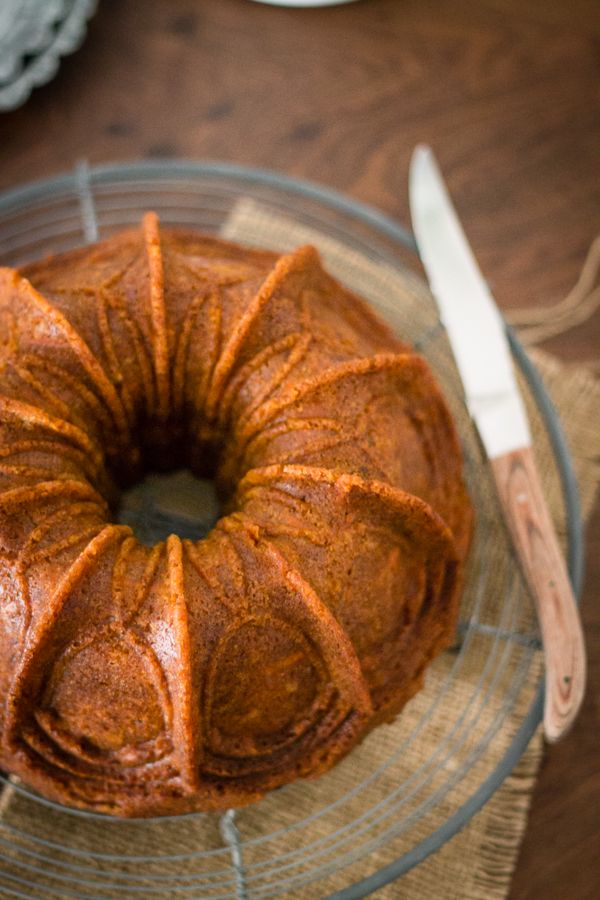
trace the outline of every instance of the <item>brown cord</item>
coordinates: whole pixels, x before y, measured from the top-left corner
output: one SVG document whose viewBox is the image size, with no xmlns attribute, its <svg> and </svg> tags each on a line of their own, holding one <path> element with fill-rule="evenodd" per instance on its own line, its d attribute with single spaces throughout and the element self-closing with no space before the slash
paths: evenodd
<svg viewBox="0 0 600 900">
<path fill-rule="evenodd" d="M 535 307 L 514 310 L 507 317 L 510 322 L 518 328 L 521 340 L 528 345 L 540 343 L 552 337 L 559 335 L 588 320 L 600 307 L 600 285 L 596 285 L 600 269 L 600 234 L 591 245 L 577 282 L 566 297 L 561 301 L 552 306 L 543 308 Z M 593 369 L 599 369 L 600 362 L 592 360 L 588 365 Z"/>
</svg>

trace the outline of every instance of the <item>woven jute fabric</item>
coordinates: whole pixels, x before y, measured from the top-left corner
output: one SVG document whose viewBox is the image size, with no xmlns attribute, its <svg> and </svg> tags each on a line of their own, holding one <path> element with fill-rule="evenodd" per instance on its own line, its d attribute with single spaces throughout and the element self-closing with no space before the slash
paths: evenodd
<svg viewBox="0 0 600 900">
<path fill-rule="evenodd" d="M 505 754 L 533 700 L 542 669 L 541 651 L 533 649 L 538 633 L 532 605 L 522 586 L 515 587 L 515 566 L 481 449 L 460 399 L 458 377 L 428 289 L 418 275 L 366 254 L 251 200 L 240 201 L 224 227 L 225 238 L 284 251 L 305 242 L 318 246 L 330 271 L 369 300 L 401 335 L 408 338 L 427 355 L 444 387 L 463 438 L 470 490 L 474 495 L 478 525 L 456 647 L 438 658 L 427 673 L 426 685 L 394 723 L 380 728 L 324 778 L 294 784 L 225 820 L 215 814 L 146 824 L 77 817 L 40 804 L 16 785 L 6 787 L 0 801 L 0 896 L 197 898 L 278 896 L 305 900 L 324 897 L 370 875 L 417 846 L 464 804 Z M 378 890 L 376 897 L 415 900 L 493 900 L 507 895 L 543 747 L 539 731 L 510 775 L 485 806 L 454 837 L 399 880 Z M 530 353 L 562 420 L 580 490 L 583 518 L 589 516 L 600 477 L 600 383 L 584 369 L 568 369 L 535 348 Z M 565 536 L 564 500 L 554 452 L 531 390 L 521 377 L 544 487 L 559 534 Z M 307 867 L 319 865 L 319 878 L 309 883 L 303 881 Z M 206 853 L 200 861 L 192 855 L 200 849 Z M 279 873 L 268 874 L 277 861 Z"/>
</svg>

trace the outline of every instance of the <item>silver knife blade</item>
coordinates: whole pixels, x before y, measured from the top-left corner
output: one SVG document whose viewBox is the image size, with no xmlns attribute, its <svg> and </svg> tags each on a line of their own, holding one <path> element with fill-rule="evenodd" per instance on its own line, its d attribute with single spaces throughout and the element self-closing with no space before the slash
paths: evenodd
<svg viewBox="0 0 600 900">
<path fill-rule="evenodd" d="M 414 233 L 428 278 L 445 324 L 465 390 L 467 404 L 487 452 L 500 503 L 525 578 L 537 607 L 546 663 L 544 718 L 545 735 L 553 741 L 561 737 L 574 721 L 584 696 L 586 675 L 586 656 L 581 622 L 563 558 L 544 496 L 543 486 L 536 467 L 526 415 L 513 370 L 504 324 L 472 253 L 430 150 L 419 146 L 412 157 L 410 175 L 410 201 Z"/>
<path fill-rule="evenodd" d="M 531 438 L 523 402 L 516 381 L 503 320 L 473 254 L 446 189 L 431 148 L 421 145 L 415 149 L 410 165 L 409 192 L 412 225 L 422 262 L 449 338 L 464 387 L 467 405 L 488 455 L 492 459 L 519 448 L 530 446 Z"/>
</svg>

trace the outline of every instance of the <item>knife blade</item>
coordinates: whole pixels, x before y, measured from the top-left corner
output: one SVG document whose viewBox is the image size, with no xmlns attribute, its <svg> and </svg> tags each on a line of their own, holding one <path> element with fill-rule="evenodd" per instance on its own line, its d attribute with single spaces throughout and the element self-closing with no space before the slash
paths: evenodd
<svg viewBox="0 0 600 900">
<path fill-rule="evenodd" d="M 465 400 L 488 457 L 504 517 L 527 584 L 536 605 L 544 649 L 545 663 L 544 731 L 549 742 L 559 739 L 573 723 L 584 696 L 586 672 L 585 647 L 579 614 L 535 462 L 527 416 L 514 371 L 504 323 L 464 233 L 430 147 L 417 146 L 410 163 L 409 196 L 413 229 L 420 256 L 447 333 L 465 391 Z"/>
</svg>

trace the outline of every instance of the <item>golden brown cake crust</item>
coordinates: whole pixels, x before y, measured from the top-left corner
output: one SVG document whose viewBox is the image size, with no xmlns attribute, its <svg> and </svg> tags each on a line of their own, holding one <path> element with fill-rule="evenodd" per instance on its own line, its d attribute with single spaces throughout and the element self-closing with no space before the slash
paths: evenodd
<svg viewBox="0 0 600 900">
<path fill-rule="evenodd" d="M 324 272 L 316 250 L 305 246 L 287 255 L 251 250 L 188 231 L 162 230 L 151 212 L 140 229 L 15 270 L 0 270 L 0 765 L 51 798 L 71 805 L 129 816 L 218 809 L 244 804 L 300 776 L 315 776 L 329 768 L 380 722 L 392 719 L 421 685 L 425 666 L 452 640 L 473 515 L 463 484 L 460 448 L 448 410 L 426 363 L 395 338 L 366 305 Z M 205 540 L 193 544 L 174 535 L 153 547 L 140 545 L 128 527 L 112 523 L 110 508 L 120 488 L 150 466 L 184 465 L 215 477 L 228 511 Z"/>
</svg>

